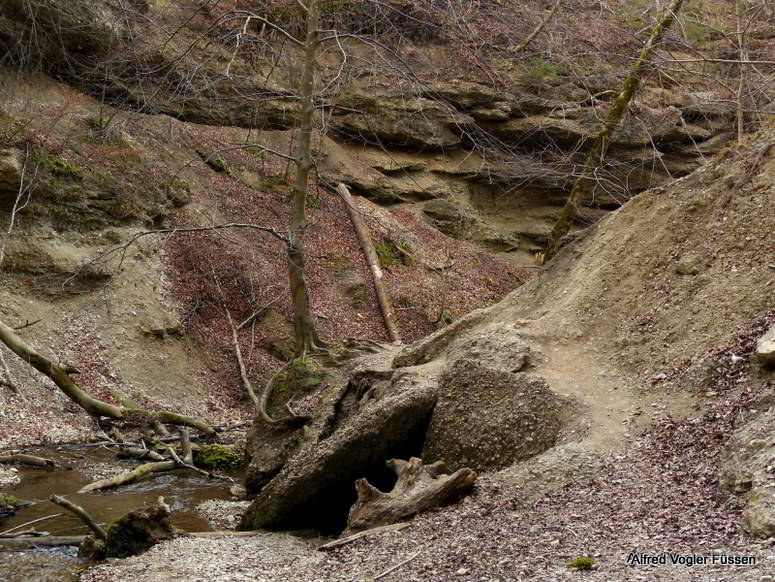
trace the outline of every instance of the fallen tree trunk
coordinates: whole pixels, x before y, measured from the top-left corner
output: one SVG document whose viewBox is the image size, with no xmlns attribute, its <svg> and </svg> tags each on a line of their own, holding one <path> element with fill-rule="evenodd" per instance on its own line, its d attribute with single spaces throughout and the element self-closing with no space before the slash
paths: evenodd
<svg viewBox="0 0 775 582">
<path fill-rule="evenodd" d="M 90 396 L 74 383 L 70 375 L 75 369 L 58 365 L 41 355 L 28 345 L 8 326 L 0 320 L 0 339 L 9 349 L 34 368 L 49 377 L 70 399 L 96 418 L 105 417 L 116 419 L 125 419 L 130 417 L 145 418 L 150 422 L 157 421 L 170 424 L 189 426 L 208 434 L 215 434 L 215 430 L 211 426 L 201 419 L 167 411 L 150 411 L 138 408 L 114 405 L 101 401 Z"/>
<path fill-rule="evenodd" d="M 348 210 L 373 278 L 375 290 L 388 334 L 393 343 L 402 343 L 395 315 L 389 294 L 382 280 L 383 274 L 379 264 L 379 260 L 368 228 L 355 205 L 349 190 L 345 184 L 339 183 L 336 189 L 343 199 Z"/>
<path fill-rule="evenodd" d="M 92 530 L 97 538 L 103 541 L 107 540 L 107 535 L 104 529 L 96 523 L 92 517 L 81 507 L 59 495 L 52 495 L 49 499 L 54 503 L 72 512 L 86 525 Z"/>
<path fill-rule="evenodd" d="M 117 487 L 134 482 L 147 475 L 152 473 L 172 470 L 180 466 L 173 460 L 146 463 L 137 467 L 131 471 L 121 474 L 115 477 L 98 480 L 85 486 L 78 490 L 78 494 Z"/>
<path fill-rule="evenodd" d="M 162 455 L 150 449 L 144 449 L 137 447 L 125 446 L 121 448 L 117 454 L 117 458 L 146 459 L 153 461 L 164 461 L 165 459 Z"/>
<path fill-rule="evenodd" d="M 231 481 L 229 477 L 220 476 L 196 467 L 193 463 L 193 452 L 188 433 L 185 429 L 181 429 L 182 458 L 171 448 L 167 449 L 172 459 L 166 460 L 158 460 L 140 465 L 132 470 L 113 477 L 99 480 L 86 485 L 78 490 L 78 494 L 118 487 L 123 485 L 132 483 L 150 474 L 182 468 L 192 470 L 211 478 L 220 478 Z M 164 459 L 160 454 L 151 452 L 147 457 L 151 458 Z"/>
<path fill-rule="evenodd" d="M 0 456 L 0 463 L 16 464 L 20 464 L 43 467 L 57 467 L 57 463 L 53 460 L 25 454 L 15 454 L 13 455 L 6 455 Z"/>
<path fill-rule="evenodd" d="M 358 479 L 355 484 L 358 497 L 349 514 L 345 535 L 380 526 L 399 522 L 430 508 L 444 504 L 458 497 L 472 487 L 477 475 L 471 469 L 463 468 L 450 475 L 442 460 L 425 466 L 418 457 L 412 457 L 409 461 L 394 459 L 387 461 L 387 465 L 397 474 L 398 479 L 392 491 L 387 494 L 373 487 L 366 479 Z"/>
</svg>

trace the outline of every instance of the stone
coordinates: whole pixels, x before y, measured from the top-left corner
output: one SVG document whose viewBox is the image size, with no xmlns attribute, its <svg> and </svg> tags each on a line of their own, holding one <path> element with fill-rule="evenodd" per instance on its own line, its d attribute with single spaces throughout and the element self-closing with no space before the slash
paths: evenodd
<svg viewBox="0 0 775 582">
<path fill-rule="evenodd" d="M 745 493 L 747 503 L 743 511 L 742 522 L 744 529 L 754 536 L 766 538 L 775 535 L 775 492 L 772 487 L 771 466 L 775 453 L 775 408 L 762 401 L 762 409 L 766 406 L 766 410 L 757 414 L 734 431 L 722 453 L 719 483 L 722 488 L 738 493 Z"/>
<path fill-rule="evenodd" d="M 772 325 L 762 337 L 758 339 L 756 347 L 756 355 L 758 359 L 763 365 L 770 366 L 775 366 L 775 325 Z"/>
<path fill-rule="evenodd" d="M 744 529 L 751 535 L 762 538 L 768 538 L 775 535 L 775 494 L 771 488 L 762 487 L 753 490 L 749 493 L 748 502 L 742 513 L 742 524 Z"/>
<path fill-rule="evenodd" d="M 347 495 L 356 479 L 363 477 L 367 468 L 394 456 L 417 436 L 417 431 L 424 427 L 436 402 L 432 384 L 421 376 L 404 373 L 395 375 L 384 395 L 372 390 L 349 390 L 358 393 L 358 402 L 351 415 L 331 422 L 338 428 L 326 438 L 307 440 L 276 476 L 262 488 L 242 518 L 239 529 L 274 529 L 292 527 L 314 527 L 342 529 L 349 505 Z M 338 499 L 343 506 L 333 502 Z M 341 525 L 335 522 L 341 517 Z"/>
<path fill-rule="evenodd" d="M 498 102 L 486 107 L 478 107 L 470 111 L 471 116 L 478 121 L 505 121 L 509 119 L 511 115 L 511 104 L 506 102 Z"/>
<path fill-rule="evenodd" d="M 464 231 L 475 222 L 475 218 L 465 213 L 461 206 L 449 200 L 443 199 L 438 199 L 428 202 L 423 208 L 423 212 L 429 223 L 440 231 L 454 237 L 461 237 Z"/>
<path fill-rule="evenodd" d="M 439 396 L 426 435 L 422 456 L 424 462 L 445 461 L 452 471 L 466 466 L 476 471 L 494 467 L 503 467 L 539 454 L 554 446 L 564 422 L 565 411 L 570 407 L 563 398 L 553 392 L 543 378 L 531 374 L 510 372 L 492 368 L 485 364 L 477 356 L 471 359 L 463 357 L 447 368 L 439 380 Z"/>
<path fill-rule="evenodd" d="M 474 120 L 469 116 L 436 101 L 420 97 L 410 98 L 404 95 L 375 95 L 364 93 L 353 93 L 337 104 L 341 107 L 335 113 L 331 121 L 333 129 L 340 134 L 356 141 L 371 143 L 379 143 L 414 149 L 453 149 L 461 146 L 463 130 L 474 125 Z"/>
<path fill-rule="evenodd" d="M 22 171 L 21 152 L 14 148 L 9 149 L 0 149 L 0 195 L 7 194 L 17 195 L 20 189 L 22 178 Z M 13 203 L 14 197 L 8 197 Z"/>
<path fill-rule="evenodd" d="M 439 82 L 430 84 L 429 89 L 422 95 L 431 99 L 441 99 L 463 109 L 470 109 L 479 106 L 487 106 L 497 101 L 503 101 L 503 93 L 500 91 L 481 83 L 457 79 Z"/>
</svg>

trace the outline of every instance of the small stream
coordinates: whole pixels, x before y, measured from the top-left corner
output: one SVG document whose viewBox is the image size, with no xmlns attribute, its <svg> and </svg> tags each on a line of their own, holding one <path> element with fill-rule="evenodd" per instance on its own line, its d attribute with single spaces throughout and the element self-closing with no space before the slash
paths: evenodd
<svg viewBox="0 0 775 582">
<path fill-rule="evenodd" d="M 39 518 L 58 514 L 62 515 L 28 526 L 57 536 L 89 534 L 81 520 L 47 500 L 51 494 L 65 495 L 68 499 L 81 506 L 100 523 L 108 524 L 132 510 L 154 502 L 161 495 L 172 510 L 170 520 L 174 526 L 190 531 L 208 531 L 212 529 L 206 519 L 196 511 L 197 504 L 210 499 L 231 500 L 229 492 L 230 482 L 212 479 L 184 470 L 156 474 L 139 482 L 103 492 L 84 494 L 75 493 L 78 489 L 102 476 L 94 477 L 94 467 L 120 466 L 121 470 L 131 470 L 138 462 L 116 460 L 114 451 L 99 447 L 74 447 L 41 448 L 24 452 L 54 460 L 65 468 L 50 469 L 20 466 L 19 473 L 22 479 L 18 485 L 4 489 L 2 493 L 35 502 L 32 506 L 19 509 L 14 517 L 0 518 L 0 532 Z M 70 582 L 76 580 L 85 563 L 77 558 L 77 548 L 66 547 L 6 552 L 0 550 L 0 579 L 4 582 Z M 241 477 L 235 473 L 228 473 L 238 483 Z"/>
</svg>

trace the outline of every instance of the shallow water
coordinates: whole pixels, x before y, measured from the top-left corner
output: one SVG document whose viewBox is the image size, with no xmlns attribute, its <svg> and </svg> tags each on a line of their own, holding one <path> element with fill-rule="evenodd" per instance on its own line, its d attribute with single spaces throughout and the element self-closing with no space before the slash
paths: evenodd
<svg viewBox="0 0 775 582">
<path fill-rule="evenodd" d="M 98 522 L 107 524 L 132 510 L 155 502 L 160 495 L 172 509 L 171 522 L 177 527 L 190 531 L 207 531 L 212 529 L 206 520 L 196 512 L 196 506 L 207 499 L 230 499 L 229 488 L 231 483 L 221 480 L 212 480 L 185 470 L 156 474 L 139 482 L 103 492 L 84 494 L 74 493 L 81 487 L 95 480 L 88 467 L 105 463 L 120 463 L 122 470 L 130 470 L 138 464 L 132 461 L 115 461 L 115 452 L 98 447 L 54 448 L 25 451 L 31 454 L 53 459 L 70 470 L 18 467 L 22 482 L 1 492 L 35 502 L 33 506 L 20 509 L 15 516 L 0 519 L 0 532 L 39 518 L 58 514 L 62 515 L 28 526 L 54 535 L 83 535 L 89 530 L 71 513 L 48 501 L 50 494 L 65 495 L 68 499 L 81 506 Z M 76 548 L 55 548 L 15 552 L 0 552 L 0 579 L 4 582 L 67 582 L 77 579 L 77 573 L 84 564 L 76 558 Z"/>
</svg>

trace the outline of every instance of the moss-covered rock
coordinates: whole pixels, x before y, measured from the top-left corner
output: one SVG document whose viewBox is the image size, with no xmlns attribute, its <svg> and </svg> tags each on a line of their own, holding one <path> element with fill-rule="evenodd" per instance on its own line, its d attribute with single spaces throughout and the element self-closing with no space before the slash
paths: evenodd
<svg viewBox="0 0 775 582">
<path fill-rule="evenodd" d="M 160 180 L 155 168 L 129 157 L 115 158 L 111 156 L 110 161 L 103 164 L 91 164 L 85 169 L 71 159 L 55 156 L 46 151 L 38 149 L 30 152 L 27 164 L 37 168 L 36 178 L 32 185 L 31 202 L 18 214 L 21 224 L 31 226 L 47 222 L 56 228 L 83 232 L 136 223 L 152 226 L 174 209 L 187 203 L 190 199 L 189 187 L 179 179 Z"/>
<path fill-rule="evenodd" d="M 21 499 L 9 494 L 0 494 L 0 517 L 14 515 L 18 509 L 32 505 L 33 502 Z"/>
<path fill-rule="evenodd" d="M 197 467 L 206 468 L 231 468 L 239 466 L 243 463 L 244 457 L 242 453 L 231 446 L 218 444 L 210 444 L 206 445 L 198 445 L 193 448 L 193 457 L 194 463 Z"/>
</svg>

